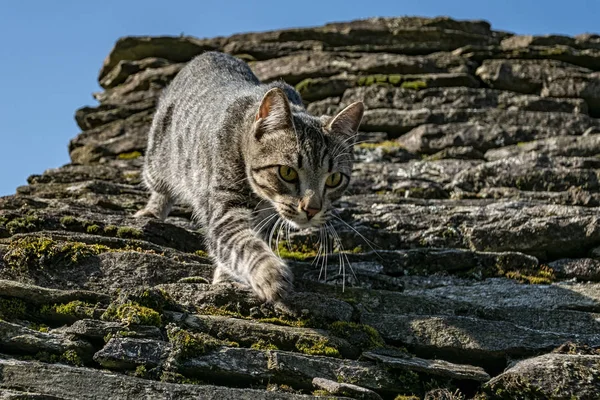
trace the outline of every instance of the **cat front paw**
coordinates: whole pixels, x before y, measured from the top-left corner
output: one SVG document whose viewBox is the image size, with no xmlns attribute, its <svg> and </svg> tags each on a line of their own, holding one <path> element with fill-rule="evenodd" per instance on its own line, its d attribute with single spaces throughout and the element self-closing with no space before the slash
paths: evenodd
<svg viewBox="0 0 600 400">
<path fill-rule="evenodd" d="M 270 256 L 261 260 L 257 265 L 251 266 L 251 273 L 250 282 L 253 289 L 260 299 L 267 302 L 274 302 L 283 298 L 288 292 L 292 290 L 293 275 L 290 269 L 285 262 L 274 256 Z"/>
</svg>

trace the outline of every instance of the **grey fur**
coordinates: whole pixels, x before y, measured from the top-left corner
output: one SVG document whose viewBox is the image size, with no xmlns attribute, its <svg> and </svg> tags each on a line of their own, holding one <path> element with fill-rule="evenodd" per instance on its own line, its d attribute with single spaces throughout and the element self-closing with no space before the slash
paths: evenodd
<svg viewBox="0 0 600 400">
<path fill-rule="evenodd" d="M 214 282 L 231 279 L 250 285 L 262 300 L 275 301 L 291 289 L 292 275 L 287 265 L 275 255 L 266 240 L 281 222 L 300 228 L 322 225 L 329 215 L 332 202 L 341 196 L 348 184 L 352 168 L 352 146 L 363 112 L 362 103 L 354 103 L 325 124 L 305 111 L 299 94 L 290 86 L 280 81 L 262 85 L 246 64 L 235 58 L 221 53 L 209 52 L 193 59 L 176 77 L 162 96 L 150 130 L 143 174 L 144 183 L 152 191 L 149 203 L 135 215 L 166 219 L 174 200 L 193 206 L 194 215 L 205 229 L 208 249 L 216 264 Z M 300 177 L 297 183 L 287 183 L 279 173 L 279 165 L 292 166 Z M 338 171 L 345 175 L 340 186 L 330 190 L 324 186 L 327 176 Z M 308 219 L 309 211 L 317 214 Z"/>
</svg>

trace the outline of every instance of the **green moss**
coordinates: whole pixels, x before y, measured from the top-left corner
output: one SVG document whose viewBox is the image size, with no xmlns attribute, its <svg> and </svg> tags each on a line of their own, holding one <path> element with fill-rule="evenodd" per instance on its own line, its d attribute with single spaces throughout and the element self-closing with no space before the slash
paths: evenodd
<svg viewBox="0 0 600 400">
<path fill-rule="evenodd" d="M 569 52 L 567 48 L 563 47 L 553 47 L 551 48 L 547 48 L 540 50 L 540 55 L 545 56 L 554 56 L 565 55 L 569 54 Z"/>
<path fill-rule="evenodd" d="M 331 393 L 325 390 L 319 389 L 317 390 L 315 390 L 312 392 L 313 396 L 319 396 L 328 397 L 332 395 Z"/>
<path fill-rule="evenodd" d="M 219 340 L 205 333 L 195 333 L 175 327 L 167 331 L 169 340 L 178 352 L 178 356 L 185 359 L 190 358 L 204 354 L 221 346 L 227 345 L 232 346 L 238 345 L 233 342 L 227 342 Z"/>
<path fill-rule="evenodd" d="M 65 216 L 60 219 L 60 223 L 64 226 L 67 226 L 75 224 L 80 222 L 78 220 L 71 216 Z"/>
<path fill-rule="evenodd" d="M 311 325 L 309 321 L 301 319 L 299 320 L 290 320 L 285 318 L 275 317 L 268 318 L 264 318 L 258 319 L 259 322 L 270 323 L 276 325 L 286 326 L 301 327 L 306 327 Z"/>
<path fill-rule="evenodd" d="M 100 228 L 98 225 L 94 224 L 86 227 L 86 232 L 89 234 L 97 234 L 100 232 Z"/>
<path fill-rule="evenodd" d="M 260 350 L 278 350 L 278 347 L 270 342 L 259 339 L 259 340 L 251 345 L 252 350 L 253 349 Z"/>
<path fill-rule="evenodd" d="M 332 335 L 348 340 L 352 344 L 361 348 L 362 351 L 385 346 L 385 343 L 376 329 L 368 325 L 354 323 L 352 322 L 336 321 L 330 325 L 329 330 Z"/>
<path fill-rule="evenodd" d="M 5 256 L 5 260 L 9 266 L 14 269 L 25 270 L 32 268 L 44 269 L 45 267 L 64 266 L 70 266 L 75 265 L 87 258 L 108 251 L 113 251 L 109 247 L 102 245 L 90 245 L 79 242 L 56 242 L 50 238 L 42 237 L 27 237 L 12 241 L 9 245 L 9 250 Z"/>
<path fill-rule="evenodd" d="M 51 307 L 52 311 L 57 314 L 61 315 L 74 316 L 79 316 L 83 315 L 92 319 L 93 315 L 93 305 L 89 303 L 82 302 L 82 301 L 77 300 L 64 304 L 56 304 Z"/>
<path fill-rule="evenodd" d="M 11 234 L 31 232 L 41 228 L 42 220 L 38 216 L 34 215 L 27 215 L 27 216 L 15 218 L 10 221 L 5 223 L 5 227 Z"/>
<path fill-rule="evenodd" d="M 427 83 L 424 80 L 414 79 L 418 77 L 411 75 L 406 75 L 392 74 L 388 75 L 382 74 L 374 74 L 376 75 L 361 76 L 355 81 L 356 86 L 369 86 L 374 85 L 398 87 L 413 90 L 420 90 L 427 87 Z"/>
<path fill-rule="evenodd" d="M 203 277 L 199 276 L 190 276 L 192 277 L 187 277 L 183 278 L 178 281 L 180 283 L 193 283 L 210 284 L 210 281 L 207 279 Z"/>
<path fill-rule="evenodd" d="M 289 244 L 285 241 L 280 241 L 278 245 L 277 253 L 281 258 L 286 259 L 291 259 L 299 261 L 303 261 L 307 259 L 315 257 L 317 255 L 317 251 L 305 244 Z"/>
<path fill-rule="evenodd" d="M 141 378 L 146 378 L 147 376 L 147 371 L 145 366 L 141 365 L 139 367 L 138 365 L 134 373 L 134 376 Z"/>
<path fill-rule="evenodd" d="M 105 320 L 120 321 L 128 325 L 151 325 L 160 327 L 162 324 L 162 319 L 160 314 L 151 308 L 145 307 L 133 302 L 127 302 L 129 303 L 119 305 L 111 304 L 109 307 L 101 317 L 101 319 Z"/>
<path fill-rule="evenodd" d="M 25 318 L 27 310 L 26 304 L 22 300 L 13 298 L 11 299 L 0 298 L 0 318 L 9 320 Z"/>
<path fill-rule="evenodd" d="M 405 89 L 415 90 L 419 90 L 427 88 L 427 83 L 423 81 L 416 80 L 414 81 L 408 81 L 401 83 L 401 87 Z"/>
<path fill-rule="evenodd" d="M 296 349 L 301 352 L 306 354 L 313 355 L 319 355 L 333 357 L 341 357 L 338 349 L 330 343 L 327 339 L 323 338 L 316 339 L 308 337 L 301 337 L 295 345 Z"/>
<path fill-rule="evenodd" d="M 538 270 L 516 271 L 509 271 L 504 274 L 505 277 L 518 281 L 522 283 L 535 284 L 550 284 L 556 280 L 555 274 L 553 270 L 547 266 L 541 265 Z"/>
<path fill-rule="evenodd" d="M 201 250 L 197 250 L 193 253 L 196 255 L 204 258 L 208 258 L 208 253 L 205 251 Z"/>
<path fill-rule="evenodd" d="M 78 366 L 82 366 L 83 362 L 78 354 L 73 350 L 68 350 L 61 355 L 60 359 L 68 364 Z"/>
<path fill-rule="evenodd" d="M 119 227 L 116 232 L 116 236 L 120 238 L 122 238 L 139 239 L 143 237 L 143 233 L 140 229 L 129 227 Z"/>
<path fill-rule="evenodd" d="M 220 316 L 233 317 L 237 318 L 246 319 L 243 315 L 238 312 L 232 311 L 226 309 L 221 307 L 206 306 L 196 308 L 199 314 L 206 315 L 211 315 Z"/>
<path fill-rule="evenodd" d="M 137 159 L 138 158 L 143 155 L 142 154 L 142 153 L 138 151 L 132 151 L 134 152 L 122 153 L 118 155 L 118 159 L 125 160 Z"/>
<path fill-rule="evenodd" d="M 177 373 L 169 371 L 165 371 L 161 374 L 160 381 L 165 382 L 183 384 L 206 385 L 204 381 L 197 379 L 185 377 L 184 375 Z"/>
<path fill-rule="evenodd" d="M 140 295 L 133 294 L 132 299 L 135 303 L 145 307 L 150 308 L 157 311 L 161 314 L 165 309 L 174 310 L 179 309 L 176 302 L 172 299 L 168 293 L 162 289 L 151 288 L 142 291 Z"/>
<path fill-rule="evenodd" d="M 420 400 L 420 398 L 419 396 L 411 395 L 399 395 L 395 397 L 394 400 Z"/>
<path fill-rule="evenodd" d="M 31 323 L 28 328 L 34 330 L 44 333 L 48 333 L 49 331 L 49 327 L 46 325 L 43 324 Z"/>
<path fill-rule="evenodd" d="M 112 225 L 106 225 L 103 230 L 105 234 L 112 236 L 115 236 L 118 230 L 118 229 L 116 226 Z"/>
</svg>

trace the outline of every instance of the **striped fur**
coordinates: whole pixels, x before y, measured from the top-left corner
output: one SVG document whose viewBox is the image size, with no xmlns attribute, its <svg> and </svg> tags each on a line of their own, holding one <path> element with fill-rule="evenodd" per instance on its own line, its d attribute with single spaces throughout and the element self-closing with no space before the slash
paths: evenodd
<svg viewBox="0 0 600 400">
<path fill-rule="evenodd" d="M 225 54 L 209 52 L 193 59 L 176 77 L 162 95 L 150 130 L 143 174 L 144 182 L 151 192 L 149 202 L 136 216 L 166 218 L 174 201 L 190 204 L 197 219 L 205 229 L 208 250 L 216 265 L 214 281 L 233 280 L 250 285 L 262 300 L 275 301 L 291 289 L 292 275 L 286 264 L 276 256 L 269 245 L 272 234 L 279 224 L 302 228 L 319 226 L 327 220 L 333 201 L 340 197 L 348 185 L 352 167 L 352 146 L 363 112 L 362 103 L 355 103 L 330 120 L 324 122 L 306 113 L 299 94 L 290 86 L 280 81 L 262 85 L 244 62 Z M 287 183 L 278 172 L 280 164 L 296 169 L 299 182 Z M 344 177 L 341 185 L 333 189 L 326 188 L 325 181 L 333 172 L 341 172 Z M 310 219 L 306 207 L 320 211 Z"/>
</svg>

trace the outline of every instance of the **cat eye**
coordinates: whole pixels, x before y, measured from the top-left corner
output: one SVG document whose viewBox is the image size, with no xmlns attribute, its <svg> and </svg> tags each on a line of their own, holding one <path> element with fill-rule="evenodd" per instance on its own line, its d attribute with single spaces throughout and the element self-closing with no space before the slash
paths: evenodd
<svg viewBox="0 0 600 400">
<path fill-rule="evenodd" d="M 298 179 L 298 174 L 296 170 L 288 166 L 282 165 L 280 166 L 279 167 L 279 174 L 283 180 L 287 182 L 292 183 L 296 182 Z"/>
<path fill-rule="evenodd" d="M 342 174 L 339 172 L 335 172 L 327 177 L 326 182 L 325 181 L 326 186 L 330 188 L 334 188 L 340 185 L 342 181 Z"/>
</svg>

